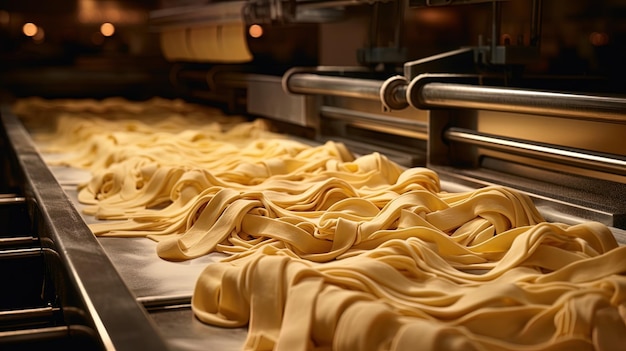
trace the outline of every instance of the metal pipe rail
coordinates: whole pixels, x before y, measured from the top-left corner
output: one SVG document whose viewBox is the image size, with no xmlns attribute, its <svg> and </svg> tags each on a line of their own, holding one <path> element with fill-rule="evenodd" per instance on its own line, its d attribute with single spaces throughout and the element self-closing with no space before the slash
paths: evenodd
<svg viewBox="0 0 626 351">
<path fill-rule="evenodd" d="M 460 108 L 490 110 L 505 112 L 524 113 L 583 119 L 598 121 L 618 123 L 626 123 L 626 99 L 624 98 L 528 90 L 509 88 L 478 86 L 460 84 L 431 82 L 422 85 L 411 82 L 407 95 L 410 105 L 420 109 L 437 108 Z"/>
<path fill-rule="evenodd" d="M 156 310 L 168 308 L 173 308 L 183 306 L 189 307 L 191 305 L 191 301 L 192 297 L 189 295 L 172 295 L 170 296 L 162 296 L 140 297 L 136 300 L 139 302 L 148 310 Z"/>
<path fill-rule="evenodd" d="M 55 326 L 27 329 L 0 331 L 0 346 L 2 349 L 6 348 L 10 350 L 32 349 L 35 350 L 54 349 L 73 350 L 80 350 L 95 349 L 97 346 L 91 341 L 95 338 L 93 330 L 82 325 L 65 325 L 63 326 Z"/>
<path fill-rule="evenodd" d="M 407 95 L 408 80 L 402 76 L 393 76 L 385 80 L 380 80 L 356 78 L 322 75 L 310 72 L 305 69 L 296 68 L 284 73 L 282 81 L 283 90 L 288 93 L 297 94 L 312 94 L 342 97 L 350 97 L 382 102 L 384 111 L 404 109 L 409 106 L 406 95 Z M 323 67 L 317 72 L 322 72 L 327 71 L 332 68 Z"/>
<path fill-rule="evenodd" d="M 285 91 L 296 94 L 313 94 L 335 96 L 360 98 L 368 100 L 380 101 L 380 90 L 384 82 L 377 80 L 364 79 L 341 77 L 327 76 L 310 73 L 295 73 L 284 77 Z"/>
<path fill-rule="evenodd" d="M 17 329 L 16 326 L 28 326 L 30 327 L 40 325 L 47 325 L 57 321 L 61 313 L 61 309 L 57 307 L 40 307 L 36 308 L 28 308 L 16 310 L 0 311 L 0 329 L 6 330 L 8 328 L 12 328 Z"/>
<path fill-rule="evenodd" d="M 494 150 L 515 153 L 524 156 L 533 156 L 552 161 L 618 174 L 626 175 L 626 158 L 615 155 L 611 155 L 573 148 L 569 148 L 542 143 L 533 142 L 511 138 L 505 138 L 482 133 L 467 129 L 453 127 L 448 129 L 444 133 L 444 139 L 451 141 L 460 142 L 477 146 L 485 147 Z"/>
<path fill-rule="evenodd" d="M 419 109 L 446 108 L 457 108 L 491 110 L 495 111 L 544 115 L 626 124 L 626 98 L 543 91 L 453 83 L 442 83 L 431 80 L 437 79 L 436 75 L 425 74 L 418 76 L 408 84 L 404 77 L 394 76 L 385 81 L 320 75 L 312 73 L 295 71 L 286 74 L 283 78 L 284 91 L 297 94 L 314 94 L 331 96 L 352 97 L 382 102 L 384 106 L 393 109 L 400 109 L 409 105 Z M 468 78 L 458 74 L 457 79 Z M 454 74 L 447 78 L 455 79 Z"/>
<path fill-rule="evenodd" d="M 0 194 L 0 205 L 24 204 L 25 202 L 25 197 L 16 195 L 17 194 Z"/>
<path fill-rule="evenodd" d="M 2 250 L 6 248 L 12 248 L 31 247 L 39 244 L 39 239 L 35 237 L 29 236 L 21 236 L 17 237 L 10 237 L 4 238 L 0 237 L 0 255 Z"/>
</svg>

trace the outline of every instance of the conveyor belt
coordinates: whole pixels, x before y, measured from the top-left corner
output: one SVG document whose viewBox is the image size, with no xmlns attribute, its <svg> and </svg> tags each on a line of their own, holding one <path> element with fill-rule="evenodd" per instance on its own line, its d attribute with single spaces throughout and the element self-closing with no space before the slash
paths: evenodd
<svg viewBox="0 0 626 351">
<path fill-rule="evenodd" d="M 14 209 L 22 218 L 10 212 L 2 217 L 4 221 L 20 223 L 3 237 L 12 238 L 12 245 L 23 245 L 27 236 L 33 238 L 27 247 L 0 248 L 0 269 L 3 286 L 11 286 L 0 296 L 3 304 L 0 310 L 0 350 L 19 349 L 37 350 L 50 349 L 79 350 L 135 350 L 139 349 L 160 350 L 169 349 L 154 323 L 121 278 L 102 247 L 92 234 L 40 156 L 26 131 L 17 118 L 6 109 L 2 109 L 1 114 L 3 126 L 2 147 L 4 172 L 10 175 L 3 181 L 15 183 L 10 185 L 19 189 L 25 201 Z M 19 222 L 14 220 L 20 218 L 25 221 Z"/>
<path fill-rule="evenodd" d="M 240 350 L 247 334 L 246 328 L 226 329 L 203 324 L 194 317 L 190 307 L 191 296 L 198 276 L 207 265 L 223 257 L 219 252 L 184 262 L 171 262 L 160 259 L 156 253 L 156 243 L 146 238 L 130 238 L 94 237 L 85 225 L 98 221 L 92 217 L 81 214 L 82 205 L 77 202 L 76 185 L 88 179 L 88 174 L 80 170 L 62 167 L 46 167 L 42 160 L 53 155 L 40 155 L 26 132 L 15 118 L 4 113 L 3 119 L 23 168 L 27 175 L 25 181 L 29 184 L 26 199 L 34 199 L 41 208 L 42 214 L 38 221 L 52 227 L 44 237 L 60 258 L 64 269 L 69 270 L 70 279 L 81 297 L 87 301 L 85 309 L 95 321 L 94 326 L 107 348 L 128 349 L 143 343 L 148 337 L 156 346 L 150 350 L 168 347 L 178 350 L 204 350 L 208 349 L 231 350 Z M 542 207 L 542 212 L 548 218 L 573 223 L 583 221 L 577 218 L 559 216 L 558 212 L 549 207 Z M 37 309 L 23 312 L 39 316 L 56 316 L 62 310 L 56 306 L 39 306 L 45 310 Z M 468 191 L 468 186 L 443 181 L 442 187 L 448 191 Z M 131 320 L 134 326 L 125 331 L 111 326 L 124 319 L 126 327 Z M 22 236 L 17 236 L 12 242 L 39 241 L 40 235 L 27 240 Z M 623 231 L 615 229 L 614 233 L 622 244 L 626 236 Z M 45 324 L 42 333 L 54 333 L 53 326 Z M 16 315 L 7 315 L 5 319 L 20 320 Z M 57 208 L 48 205 L 52 199 Z M 46 189 L 46 194 L 41 194 L 38 189 Z M 44 184 L 41 188 L 31 184 Z M 71 325 L 65 328 L 71 330 Z"/>
<path fill-rule="evenodd" d="M 191 298 L 197 278 L 207 265 L 223 257 L 222 253 L 214 253 L 184 262 L 173 262 L 164 260 L 158 257 L 156 251 L 156 242 L 146 238 L 97 237 L 97 240 L 124 282 L 136 298 L 147 310 L 168 344 L 175 349 L 188 351 L 212 349 L 219 350 L 241 350 L 247 332 L 246 328 L 228 329 L 207 325 L 197 320 L 193 315 L 190 305 Z M 89 172 L 68 167 L 52 166 L 49 168 L 86 224 L 99 222 L 92 216 L 82 214 L 83 205 L 77 201 L 77 185 L 89 179 Z M 42 154 L 43 159 L 55 157 L 53 155 Z"/>
</svg>

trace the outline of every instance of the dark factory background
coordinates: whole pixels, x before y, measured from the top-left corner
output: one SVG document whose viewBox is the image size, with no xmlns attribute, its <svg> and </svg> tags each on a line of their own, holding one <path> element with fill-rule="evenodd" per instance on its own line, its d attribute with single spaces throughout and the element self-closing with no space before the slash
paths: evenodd
<svg viewBox="0 0 626 351">
<path fill-rule="evenodd" d="M 161 53 L 158 29 L 151 25 L 150 12 L 160 8 L 202 3 L 207 1 L 109 0 L 8 1 L 0 1 L 0 86 L 4 96 L 85 97 L 100 97 L 116 95 L 139 99 L 157 95 L 175 97 L 178 93 L 169 80 L 172 62 L 167 62 Z M 413 6 L 405 12 L 400 43 L 392 43 L 385 26 L 394 27 L 396 23 L 379 19 L 377 27 L 369 24 L 373 5 L 353 6 L 345 10 L 352 20 L 363 20 L 370 32 L 354 33 L 337 31 L 334 47 L 322 48 L 319 40 L 325 29 L 317 23 L 290 23 L 268 26 L 261 38 L 246 38 L 255 58 L 250 65 L 260 72 L 282 72 L 286 67 L 322 65 L 365 65 L 357 58 L 357 49 L 369 46 L 399 45 L 405 48 L 408 61 L 478 43 L 479 36 L 488 37 L 490 29 L 490 3 L 482 3 L 444 7 Z M 626 0 L 587 1 L 544 1 L 542 11 L 543 17 L 539 59 L 523 67 L 525 75 L 557 76 L 564 79 L 575 77 L 586 82 L 583 87 L 607 93 L 624 93 L 626 50 Z M 506 1 L 502 3 L 501 43 L 512 45 L 529 45 L 531 5 L 532 0 L 524 1 Z M 403 62 L 397 62 L 386 69 L 400 69 Z M 393 7 L 393 3 L 381 2 L 378 7 Z M 377 33 L 370 33 L 376 27 Z"/>
</svg>

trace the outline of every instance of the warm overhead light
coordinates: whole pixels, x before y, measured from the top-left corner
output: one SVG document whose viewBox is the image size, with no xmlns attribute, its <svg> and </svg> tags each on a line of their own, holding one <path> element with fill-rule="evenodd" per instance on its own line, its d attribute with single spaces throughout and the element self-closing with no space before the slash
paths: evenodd
<svg viewBox="0 0 626 351">
<path fill-rule="evenodd" d="M 101 32 L 103 36 L 108 37 L 113 35 L 115 31 L 115 27 L 112 23 L 106 22 L 100 26 L 100 32 Z"/>
<path fill-rule="evenodd" d="M 28 22 L 23 25 L 22 30 L 25 35 L 30 37 L 34 37 L 37 33 L 38 32 L 38 28 L 34 23 Z"/>
<path fill-rule="evenodd" d="M 250 26 L 248 31 L 250 36 L 253 38 L 258 38 L 262 36 L 263 34 L 263 29 L 260 25 L 256 24 L 254 24 Z"/>
</svg>

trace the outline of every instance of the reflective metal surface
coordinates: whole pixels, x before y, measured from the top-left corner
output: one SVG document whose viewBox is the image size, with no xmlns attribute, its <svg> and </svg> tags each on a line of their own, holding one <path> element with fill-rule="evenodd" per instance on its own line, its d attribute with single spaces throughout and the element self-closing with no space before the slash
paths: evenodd
<svg viewBox="0 0 626 351">
<path fill-rule="evenodd" d="M 529 90 L 444 83 L 428 83 L 407 92 L 411 105 L 420 108 L 455 108 L 478 109 L 557 116 L 595 120 L 617 123 L 626 123 L 626 99 L 622 98 Z"/>
<path fill-rule="evenodd" d="M 46 275 L 56 286 L 59 302 L 64 311 L 79 310 L 87 321 L 84 328 L 93 328 L 99 341 L 104 349 L 131 350 L 142 348 L 153 350 L 166 350 L 167 346 L 154 324 L 119 275 L 109 258 L 69 200 L 67 196 L 39 155 L 28 134 L 16 117 L 10 114 L 7 109 L 2 109 L 2 121 L 10 142 L 15 153 L 16 163 L 23 173 L 24 190 L 29 206 L 29 215 L 33 221 L 35 230 L 43 248 L 36 251 L 42 253 L 47 268 Z"/>
<path fill-rule="evenodd" d="M 214 253 L 190 260 L 179 262 L 166 261 L 158 257 L 156 250 L 156 242 L 146 238 L 100 237 L 96 239 L 117 273 L 134 296 L 134 300 L 146 309 L 150 323 L 155 325 L 162 337 L 162 341 L 171 349 L 184 351 L 207 350 L 240 351 L 248 331 L 244 328 L 227 329 L 204 324 L 194 317 L 190 305 L 191 298 L 197 279 L 207 265 L 224 257 L 222 253 Z M 82 221 L 87 224 L 100 222 L 92 216 L 82 214 L 83 205 L 78 202 L 76 186 L 89 179 L 89 173 L 75 168 L 52 166 L 51 171 L 57 181 L 62 184 L 68 200 L 80 215 Z M 43 154 L 43 158 L 54 158 L 54 155 Z"/>
<path fill-rule="evenodd" d="M 296 73 L 289 75 L 285 74 L 285 85 L 290 93 L 303 94 L 315 94 L 359 98 L 378 101 L 380 100 L 380 92 L 383 82 L 376 80 L 351 78 L 341 77 L 327 76 L 309 73 Z"/>
<path fill-rule="evenodd" d="M 560 147 L 562 146 L 536 143 L 520 140 L 503 138 L 476 132 L 468 129 L 456 128 L 453 127 L 446 130 L 444 136 L 447 140 L 461 142 L 474 145 L 492 148 L 502 151 L 535 156 L 553 161 L 583 166 L 619 174 L 626 175 L 626 157 L 622 157 L 618 155 L 601 154 L 579 149 Z"/>
</svg>

